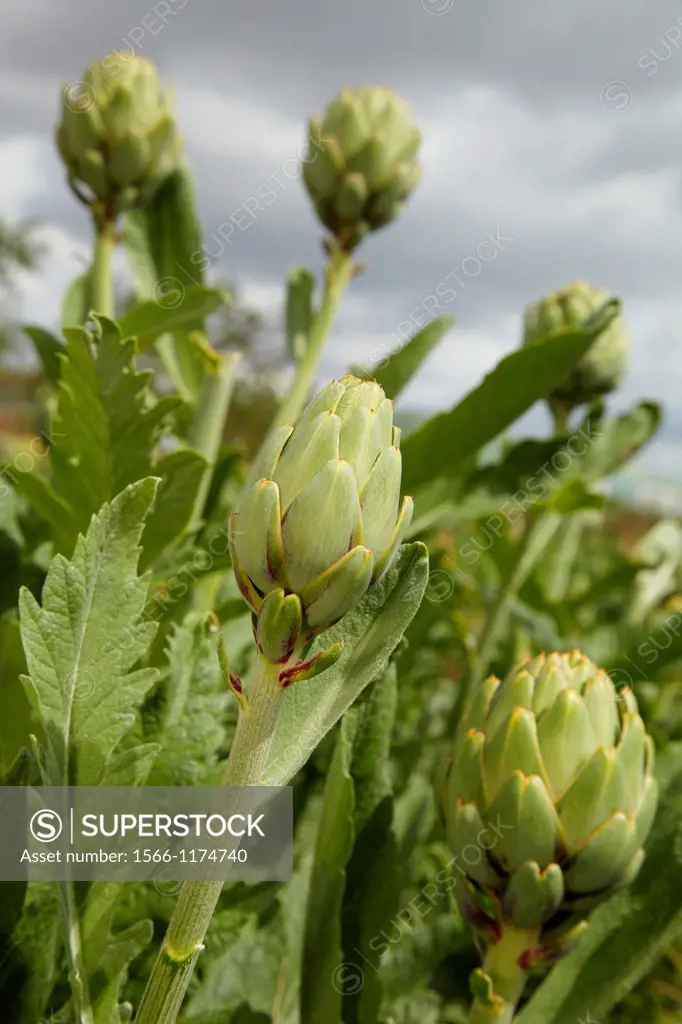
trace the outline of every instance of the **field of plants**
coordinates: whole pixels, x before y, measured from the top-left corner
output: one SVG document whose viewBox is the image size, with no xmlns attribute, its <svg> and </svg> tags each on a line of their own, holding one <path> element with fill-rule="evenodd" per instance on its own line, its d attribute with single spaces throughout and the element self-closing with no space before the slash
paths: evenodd
<svg viewBox="0 0 682 1024">
<path fill-rule="evenodd" d="M 395 221 L 419 184 L 421 133 L 406 102 L 385 87 L 345 89 L 309 122 L 300 178 L 319 220 L 324 272 L 283 266 L 287 284 L 280 353 L 293 367 L 288 387 L 248 450 L 229 431 L 230 410 L 247 395 L 241 354 L 211 343 L 210 325 L 231 297 L 206 276 L 210 267 L 181 138 L 155 66 L 132 53 L 113 53 L 92 64 L 62 95 L 56 139 L 68 186 L 92 217 L 92 262 L 63 296 L 61 333 L 26 325 L 40 365 L 30 437 L 0 436 L 0 781 L 3 787 L 292 787 L 294 871 L 286 881 L 177 880 L 151 863 L 148 881 L 0 879 L 0 1016 L 4 1024 L 666 1024 L 682 1020 L 682 529 L 675 519 L 627 523 L 603 486 L 655 436 L 663 413 L 646 398 L 617 416 L 610 409 L 634 344 L 625 307 L 596 282 L 562 283 L 519 314 L 519 343 L 460 403 L 400 434 L 400 394 L 453 325 L 443 316 L 334 381 L 320 380 L 320 363 L 346 293 L 363 273 L 363 239 Z M 513 426 L 535 403 L 547 403 L 553 426 L 546 436 L 521 437 Z M 123 259 L 133 298 L 123 303 L 113 283 Z"/>
</svg>

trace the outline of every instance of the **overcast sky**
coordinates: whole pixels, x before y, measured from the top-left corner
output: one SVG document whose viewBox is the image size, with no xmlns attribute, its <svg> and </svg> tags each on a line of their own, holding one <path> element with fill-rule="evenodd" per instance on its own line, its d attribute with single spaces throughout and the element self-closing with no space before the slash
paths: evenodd
<svg viewBox="0 0 682 1024">
<path fill-rule="evenodd" d="M 654 471 L 682 477 L 682 345 L 682 7 L 673 0 L 571 0 L 259 0 L 170 0 L 166 3 L 26 0 L 3 7 L 0 40 L 0 214 L 13 219 L 33 216 L 47 221 L 52 253 L 39 276 L 22 287 L 22 316 L 54 326 L 61 292 L 87 259 L 89 224 L 65 185 L 51 137 L 63 85 L 81 79 L 84 65 L 108 51 L 132 48 L 154 60 L 175 90 L 177 116 L 196 178 L 206 242 L 260 186 L 277 175 L 277 200 L 235 233 L 215 271 L 237 282 L 248 300 L 271 309 L 280 301 L 286 269 L 298 263 L 321 269 L 320 232 L 292 163 L 303 141 L 305 120 L 345 85 L 387 84 L 410 101 L 423 132 L 424 177 L 400 220 L 377 234 L 358 250 L 370 265 L 356 281 L 329 344 L 323 376 L 339 374 L 352 362 L 370 363 L 424 299 L 454 270 L 464 285 L 440 312 L 454 314 L 458 323 L 406 393 L 403 404 L 424 409 L 447 408 L 518 342 L 523 306 L 548 291 L 580 276 L 621 296 L 634 339 L 632 366 L 617 407 L 645 396 L 665 401 L 667 421 L 661 439 L 647 452 L 646 465 Z M 476 247 L 492 233 L 506 238 L 495 259 L 476 267 Z M 545 418 L 536 410 L 528 424 L 542 429 Z"/>
</svg>

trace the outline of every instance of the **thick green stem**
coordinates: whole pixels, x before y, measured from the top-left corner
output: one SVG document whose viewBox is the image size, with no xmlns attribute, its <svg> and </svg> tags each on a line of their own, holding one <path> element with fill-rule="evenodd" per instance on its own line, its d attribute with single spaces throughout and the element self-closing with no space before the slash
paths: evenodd
<svg viewBox="0 0 682 1024">
<path fill-rule="evenodd" d="M 326 268 L 324 291 L 321 304 L 312 325 L 305 353 L 298 365 L 293 383 L 281 405 L 273 422 L 275 428 L 285 422 L 293 424 L 304 407 L 310 391 L 313 385 L 326 340 L 345 290 L 354 272 L 354 266 L 349 254 L 339 249 L 333 249 Z"/>
<path fill-rule="evenodd" d="M 460 704 L 460 724 L 466 720 L 468 709 L 480 684 L 486 677 L 499 638 L 506 625 L 510 609 L 520 589 L 527 579 L 555 533 L 561 521 L 561 516 L 543 510 L 537 517 L 528 519 L 525 532 L 520 542 L 516 558 L 507 575 L 488 614 L 478 645 L 477 656 L 464 688 Z"/>
<path fill-rule="evenodd" d="M 95 221 L 95 240 L 91 284 L 90 305 L 95 312 L 111 318 L 114 314 L 114 296 L 112 266 L 112 259 L 115 242 L 115 222 L 113 218 L 103 215 Z"/>
<path fill-rule="evenodd" d="M 198 957 L 203 948 L 204 939 L 223 886 L 223 882 L 193 881 L 184 884 L 135 1020 L 137 1024 L 172 1024 L 176 1020 Z M 285 692 L 276 681 L 282 666 L 274 666 L 259 656 L 253 681 L 248 694 L 249 705 L 246 711 L 240 709 L 237 729 L 228 760 L 223 781 L 224 786 L 256 786 L 261 784 Z"/>
<path fill-rule="evenodd" d="M 59 903 L 68 962 L 69 978 L 74 1015 L 77 1024 L 94 1024 L 94 1017 L 90 1001 L 87 970 L 86 970 L 80 930 L 80 923 L 73 882 L 67 881 L 58 884 Z"/>
<path fill-rule="evenodd" d="M 521 930 L 507 924 L 504 928 L 500 940 L 488 949 L 482 969 L 492 982 L 494 997 L 490 1003 L 478 998 L 474 998 L 469 1017 L 469 1024 L 512 1024 L 515 1009 L 522 994 L 527 980 L 527 973 L 519 964 L 519 959 L 523 953 L 537 945 L 538 937 L 538 930 Z"/>
<path fill-rule="evenodd" d="M 196 493 L 191 521 L 188 528 L 190 533 L 197 531 L 203 522 L 203 513 L 214 470 L 219 454 L 234 384 L 236 369 L 240 357 L 235 354 L 228 354 L 219 358 L 216 366 L 211 368 L 206 372 L 188 438 L 190 444 L 206 461 L 207 465 Z"/>
</svg>

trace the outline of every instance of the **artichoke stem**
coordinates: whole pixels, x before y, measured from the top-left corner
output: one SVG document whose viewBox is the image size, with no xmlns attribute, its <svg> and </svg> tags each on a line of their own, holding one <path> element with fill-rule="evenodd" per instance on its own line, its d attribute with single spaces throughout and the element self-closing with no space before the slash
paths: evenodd
<svg viewBox="0 0 682 1024">
<path fill-rule="evenodd" d="M 474 998 L 469 1017 L 469 1024 L 512 1024 L 515 1010 L 526 983 L 527 973 L 519 964 L 519 958 L 527 951 L 538 945 L 539 929 L 524 930 L 515 928 L 509 923 L 505 923 L 499 941 L 488 948 L 482 969 L 491 978 L 495 1000 L 490 1004 L 479 998 Z"/>
<path fill-rule="evenodd" d="M 273 422 L 275 428 L 284 423 L 293 424 L 303 409 L 314 382 L 318 366 L 323 352 L 326 339 L 347 286 L 354 273 L 354 267 L 350 254 L 337 247 L 333 247 L 326 267 L 324 294 L 310 331 L 305 352 L 297 367 L 295 378 L 289 392 L 283 401 Z"/>
<path fill-rule="evenodd" d="M 460 699 L 459 730 L 460 736 L 470 707 L 481 684 L 485 679 L 494 656 L 500 636 L 508 620 L 510 608 L 519 591 L 544 553 L 561 522 L 561 515 L 541 509 L 536 515 L 526 513 L 527 517 L 524 527 L 524 532 L 519 542 L 515 559 L 501 585 L 496 598 L 488 613 L 478 645 L 477 656 Z"/>
<path fill-rule="evenodd" d="M 136 1017 L 134 1024 L 175 1024 L 197 960 L 204 947 L 204 939 L 223 886 L 221 881 L 191 881 L 184 884 Z M 255 786 L 264 784 L 264 774 L 272 741 L 286 693 L 278 684 L 279 673 L 284 666 L 272 664 L 259 655 L 248 695 L 248 709 L 240 708 L 238 723 L 222 782 L 226 786 Z M 287 664 L 294 665 L 301 655 L 298 648 Z"/>
<path fill-rule="evenodd" d="M 106 211 L 100 216 L 95 218 L 95 239 L 90 304 L 94 312 L 110 318 L 114 316 L 113 282 L 112 269 L 112 257 L 115 244 L 115 217 Z"/>
<path fill-rule="evenodd" d="M 206 467 L 196 494 L 191 522 L 187 531 L 194 534 L 203 524 L 203 514 L 214 470 L 219 457 L 235 379 L 236 368 L 240 358 L 238 354 L 225 354 L 220 356 L 216 365 L 205 372 L 202 388 L 189 435 L 189 443 L 206 461 Z"/>
</svg>

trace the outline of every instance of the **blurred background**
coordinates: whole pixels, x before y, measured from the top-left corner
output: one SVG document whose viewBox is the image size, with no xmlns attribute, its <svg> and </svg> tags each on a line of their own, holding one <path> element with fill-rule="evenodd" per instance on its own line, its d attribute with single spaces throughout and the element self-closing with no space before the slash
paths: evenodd
<svg viewBox="0 0 682 1024">
<path fill-rule="evenodd" d="M 304 194 L 297 167 L 308 115 L 321 110 L 342 85 L 388 84 L 409 99 L 424 133 L 424 177 L 401 219 L 362 245 L 367 270 L 354 282 L 322 367 L 324 377 L 340 374 L 354 361 L 369 366 L 437 314 L 453 314 L 458 323 L 400 400 L 402 417 L 410 420 L 452 404 L 519 341 L 522 308 L 542 294 L 580 276 L 621 296 L 635 342 L 631 369 L 615 407 L 646 396 L 666 403 L 666 426 L 637 462 L 612 484 L 618 498 L 645 511 L 682 512 L 682 406 L 676 401 L 682 379 L 682 348 L 677 340 L 682 314 L 682 160 L 679 125 L 682 91 L 682 8 L 670 0 L 646 6 L 633 0 L 548 5 L 540 0 L 487 0 L 383 0 L 320 4 L 310 0 L 225 5 L 216 0 L 120 0 L 115 4 L 24 2 L 4 8 L 0 69 L 0 318 L 2 332 L 0 430 L 21 430 L 34 390 L 32 352 L 15 325 L 23 321 L 57 328 L 61 294 L 89 260 L 89 219 L 67 188 L 52 137 L 62 89 L 81 78 L 86 63 L 110 50 L 131 50 L 151 58 L 174 89 L 177 116 L 195 177 L 211 278 L 234 287 L 236 307 L 214 327 L 218 337 L 244 348 L 254 381 L 276 389 L 287 374 L 280 326 L 284 276 L 292 264 L 321 269 L 320 232 Z M 546 412 L 538 407 L 516 429 L 544 428 Z M 476 253 L 490 236 L 497 240 L 494 257 L 481 262 Z"/>
</svg>

